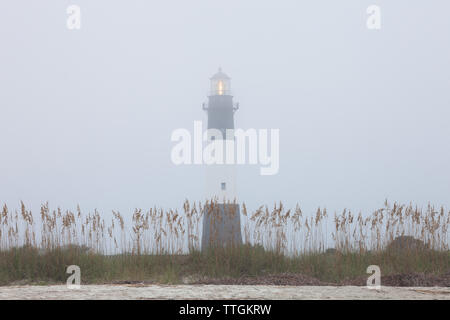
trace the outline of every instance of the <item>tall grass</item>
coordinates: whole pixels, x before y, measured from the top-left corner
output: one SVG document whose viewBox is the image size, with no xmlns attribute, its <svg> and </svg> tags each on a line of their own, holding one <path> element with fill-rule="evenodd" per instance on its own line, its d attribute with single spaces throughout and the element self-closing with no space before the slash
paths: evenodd
<svg viewBox="0 0 450 320">
<path fill-rule="evenodd" d="M 429 205 L 424 209 L 411 205 L 390 204 L 386 201 L 382 208 L 365 217 L 361 213 L 355 214 L 348 210 L 330 215 L 326 209 L 318 209 L 314 215 L 305 215 L 300 208 L 286 209 L 281 202 L 272 207 L 262 206 L 251 212 L 242 204 L 241 226 L 244 245 L 210 249 L 201 251 L 201 226 L 204 212 L 209 212 L 215 202 L 191 203 L 185 201 L 182 211 L 153 208 L 146 211 L 139 209 L 134 210 L 129 226 L 121 213 L 114 211 L 108 222 L 97 210 L 84 214 L 79 208 L 74 212 L 60 208 L 50 209 L 48 202 L 42 205 L 38 214 L 33 214 L 22 202 L 19 209 L 10 210 L 5 203 L 0 214 L 0 285 L 24 279 L 34 281 L 63 281 L 66 277 L 65 268 L 74 263 L 82 268 L 84 282 L 96 282 L 126 279 L 151 279 L 164 282 L 178 282 L 184 275 L 197 274 L 215 277 L 224 276 L 260 275 L 269 273 L 298 272 L 333 281 L 363 274 L 369 264 L 379 264 L 385 273 L 406 272 L 424 272 L 441 273 L 450 271 L 449 238 L 448 226 L 450 221 L 450 211 Z M 423 241 L 425 251 L 406 248 L 400 252 L 389 250 L 389 245 L 395 238 L 407 235 Z M 327 252 L 327 248 L 334 248 L 333 253 Z"/>
</svg>

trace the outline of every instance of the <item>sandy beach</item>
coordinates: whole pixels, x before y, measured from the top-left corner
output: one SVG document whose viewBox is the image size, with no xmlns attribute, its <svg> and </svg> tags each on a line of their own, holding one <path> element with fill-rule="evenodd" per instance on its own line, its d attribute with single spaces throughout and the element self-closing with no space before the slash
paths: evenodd
<svg viewBox="0 0 450 320">
<path fill-rule="evenodd" d="M 235 285 L 144 285 L 134 284 L 132 285 L 82 285 L 80 289 L 68 289 L 66 285 L 43 286 L 12 286 L 0 287 L 0 299 L 28 299 L 73 300 L 110 299 L 192 299 L 238 299 L 311 300 L 368 300 L 392 299 L 435 300 L 450 300 L 450 288 L 446 287 L 383 287 L 379 290 L 368 289 L 367 287 L 345 286 L 336 287 L 328 286 L 257 286 Z"/>
</svg>

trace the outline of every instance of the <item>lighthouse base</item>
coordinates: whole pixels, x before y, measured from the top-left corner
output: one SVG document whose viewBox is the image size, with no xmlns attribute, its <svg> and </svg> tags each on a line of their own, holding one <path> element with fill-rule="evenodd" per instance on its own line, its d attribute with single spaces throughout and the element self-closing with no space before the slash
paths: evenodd
<svg viewBox="0 0 450 320">
<path fill-rule="evenodd" d="M 212 204 L 204 208 L 203 217 L 202 250 L 213 247 L 237 246 L 242 244 L 242 239 L 240 221 L 240 208 L 238 204 Z"/>
</svg>

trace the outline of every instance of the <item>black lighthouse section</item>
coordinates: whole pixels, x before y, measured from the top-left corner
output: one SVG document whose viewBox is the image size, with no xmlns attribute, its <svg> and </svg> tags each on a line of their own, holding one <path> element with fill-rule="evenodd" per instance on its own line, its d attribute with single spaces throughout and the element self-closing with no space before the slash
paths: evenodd
<svg viewBox="0 0 450 320">
<path fill-rule="evenodd" d="M 209 97 L 208 112 L 208 129 L 217 129 L 222 131 L 223 140 L 226 138 L 226 129 L 234 129 L 234 120 L 233 97 L 229 95 L 216 95 Z"/>
<path fill-rule="evenodd" d="M 213 247 L 226 247 L 242 245 L 242 239 L 240 221 L 240 208 L 238 204 L 232 203 L 208 203 L 204 209 L 202 243 L 202 250 Z"/>
</svg>

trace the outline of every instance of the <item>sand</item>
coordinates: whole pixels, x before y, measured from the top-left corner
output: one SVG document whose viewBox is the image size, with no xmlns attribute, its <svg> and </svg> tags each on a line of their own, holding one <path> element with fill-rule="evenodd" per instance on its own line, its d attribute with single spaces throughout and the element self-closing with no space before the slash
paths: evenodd
<svg viewBox="0 0 450 320">
<path fill-rule="evenodd" d="M 441 299 L 450 300 L 450 287 L 383 287 L 378 291 L 364 287 L 348 286 L 335 287 L 329 286 L 278 286 L 236 285 L 138 285 L 82 285 L 80 289 L 68 289 L 66 285 L 38 286 L 12 286 L 0 287 L 0 299 L 50 299 L 54 300 L 77 299 L 155 299 L 263 299 L 286 300 L 293 299 L 297 300 L 308 299 L 341 299 L 361 300 L 368 299 L 418 299 L 422 300 Z"/>
</svg>

